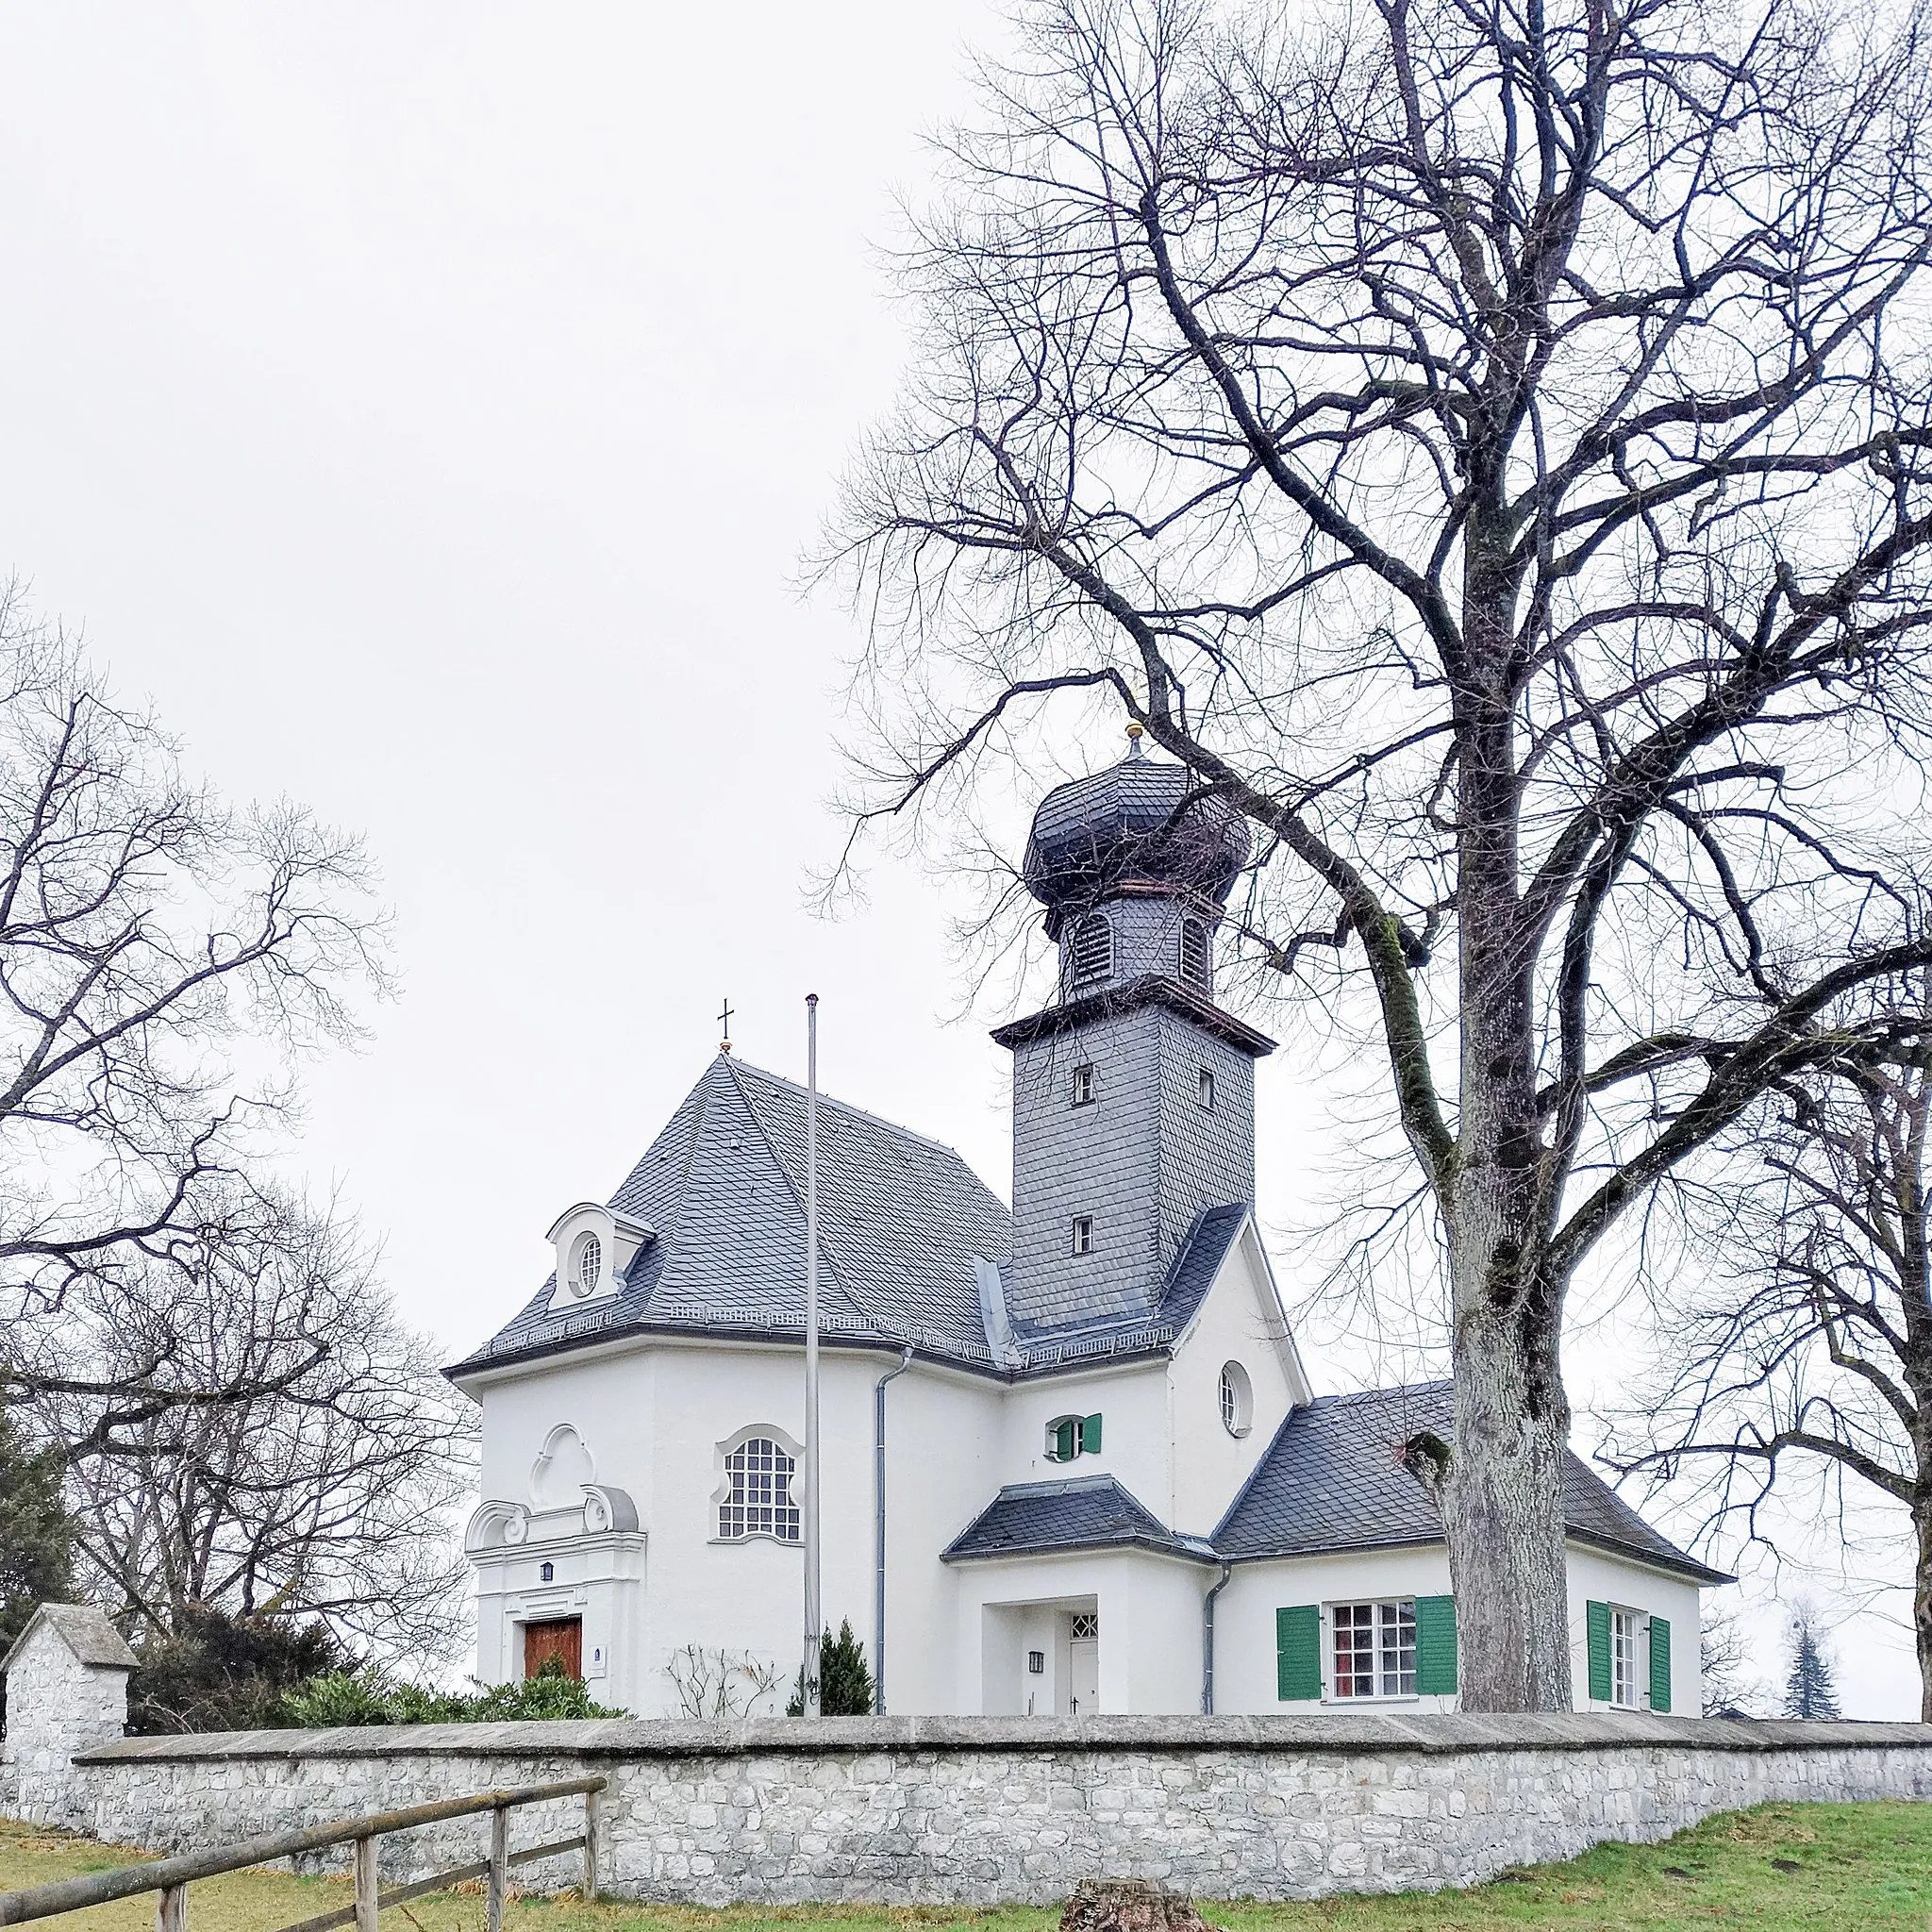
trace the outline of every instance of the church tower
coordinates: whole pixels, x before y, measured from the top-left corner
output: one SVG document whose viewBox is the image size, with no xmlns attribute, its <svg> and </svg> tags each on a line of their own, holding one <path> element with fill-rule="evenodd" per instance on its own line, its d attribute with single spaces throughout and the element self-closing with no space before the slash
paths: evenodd
<svg viewBox="0 0 1932 1932">
<path fill-rule="evenodd" d="M 1024 882 L 1046 909 L 1046 932 L 1058 945 L 1058 996 L 1049 1008 L 998 1029 L 992 1037 L 1014 1053 L 1013 1259 L 1006 1295 L 1014 1327 L 1024 1335 L 1117 1325 L 1154 1314 L 1173 1262 L 1201 1211 L 1254 1199 L 1254 1062 L 1275 1044 L 1214 1002 L 1216 926 L 1251 847 L 1244 821 L 1218 799 L 1200 798 L 1186 767 L 1145 758 L 1136 728 L 1129 756 L 1110 768 L 1051 791 L 1037 811 L 1024 859 Z"/>
</svg>

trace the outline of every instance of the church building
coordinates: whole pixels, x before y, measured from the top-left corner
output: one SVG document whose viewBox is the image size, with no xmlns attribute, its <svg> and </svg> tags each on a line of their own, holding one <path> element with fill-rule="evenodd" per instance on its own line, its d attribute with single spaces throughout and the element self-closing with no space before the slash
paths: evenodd
<svg viewBox="0 0 1932 1932">
<path fill-rule="evenodd" d="M 1037 811 L 1024 869 L 1059 953 L 1053 1003 L 996 1030 L 1014 1065 L 1010 1211 L 951 1148 L 825 1097 L 819 1102 L 824 1600 L 829 1626 L 850 1619 L 891 1713 L 1056 1715 L 1456 1708 L 1457 1613 L 1440 1516 L 1397 1453 L 1418 1430 L 1450 1431 L 1447 1383 L 1321 1394 L 1304 1371 L 1256 1213 L 1255 1067 L 1274 1043 L 1216 1000 L 1216 925 L 1250 849 L 1244 823 L 1136 745 L 1118 765 L 1053 791 Z M 611 1198 L 573 1205 L 551 1226 L 556 1270 L 518 1315 L 448 1374 L 480 1407 L 482 1501 L 465 1533 L 477 1591 L 479 1678 L 513 1681 L 556 1657 L 603 1702 L 642 1716 L 726 1716 L 781 1711 L 798 1673 L 803 1589 L 796 1470 L 803 1419 L 806 1093 L 721 1051 Z M 1578 1707 L 1699 1712 L 1699 1589 L 1730 1580 L 1673 1547 L 1574 1456 L 1567 1470 L 1568 1581 Z"/>
</svg>

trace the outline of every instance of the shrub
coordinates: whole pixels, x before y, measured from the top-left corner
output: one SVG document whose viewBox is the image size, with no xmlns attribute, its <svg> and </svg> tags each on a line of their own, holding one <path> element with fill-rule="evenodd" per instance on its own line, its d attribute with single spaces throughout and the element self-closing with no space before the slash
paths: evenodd
<svg viewBox="0 0 1932 1932">
<path fill-rule="evenodd" d="M 129 1730 L 142 1734 L 221 1731 L 272 1725 L 278 1702 L 293 1687 L 319 1674 L 341 1672 L 347 1660 L 332 1635 L 319 1623 L 303 1624 L 274 1615 L 234 1616 L 205 1606 L 191 1606 L 180 1612 L 173 1634 L 147 1638 L 139 1650 L 139 1665 L 129 1679 Z"/>
<path fill-rule="evenodd" d="M 822 1632 L 820 1693 L 822 1716 L 872 1716 L 875 1690 L 861 1641 L 855 1635 L 848 1620 L 843 1620 L 836 1639 L 828 1632 Z M 802 1669 L 786 1714 L 799 1716 L 804 1710 L 804 1685 Z"/>
<path fill-rule="evenodd" d="M 533 1676 L 518 1683 L 478 1688 L 469 1692 L 437 1690 L 390 1678 L 377 1670 L 334 1671 L 318 1675 L 282 1694 L 265 1722 L 277 1726 L 313 1728 L 358 1725 L 535 1721 L 546 1722 L 625 1717 L 627 1712 L 593 1703 L 583 1681 L 567 1675 L 553 1657 Z"/>
</svg>

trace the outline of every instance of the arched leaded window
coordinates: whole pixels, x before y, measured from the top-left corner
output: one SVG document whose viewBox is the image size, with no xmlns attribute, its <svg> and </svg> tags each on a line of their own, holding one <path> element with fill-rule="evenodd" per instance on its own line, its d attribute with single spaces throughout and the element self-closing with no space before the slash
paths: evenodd
<svg viewBox="0 0 1932 1932">
<path fill-rule="evenodd" d="M 795 1467 L 793 1457 L 776 1441 L 766 1436 L 752 1436 L 727 1452 L 724 1460 L 728 1490 L 719 1505 L 718 1533 L 721 1540 L 737 1541 L 758 1536 L 770 1537 L 783 1542 L 797 1542 L 801 1534 L 800 1510 L 791 1492 L 791 1480 Z"/>
<path fill-rule="evenodd" d="M 1069 940 L 1068 954 L 1071 983 L 1076 989 L 1107 980 L 1113 971 L 1113 937 L 1110 924 L 1104 914 L 1096 912 L 1083 916 L 1074 926 Z"/>
<path fill-rule="evenodd" d="M 1204 923 L 1195 919 L 1184 919 L 1180 924 L 1179 944 L 1180 977 L 1185 984 L 1205 990 L 1209 984 L 1209 943 L 1208 928 Z"/>
</svg>

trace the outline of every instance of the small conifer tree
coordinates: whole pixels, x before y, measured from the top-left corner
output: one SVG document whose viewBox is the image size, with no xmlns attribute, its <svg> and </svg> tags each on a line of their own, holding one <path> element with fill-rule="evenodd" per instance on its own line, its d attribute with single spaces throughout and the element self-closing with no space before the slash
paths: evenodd
<svg viewBox="0 0 1932 1932">
<path fill-rule="evenodd" d="M 874 1687 L 862 1644 L 844 1619 L 836 1639 L 829 1632 L 822 1633 L 821 1668 L 821 1711 L 824 1716 L 860 1716 L 873 1714 Z M 805 1698 L 804 1674 L 801 1670 L 786 1714 L 795 1716 L 803 1714 Z"/>
<path fill-rule="evenodd" d="M 1814 1614 L 1807 1609 L 1800 1609 L 1793 1618 L 1790 1636 L 1790 1666 L 1785 1692 L 1784 1716 L 1795 1719 L 1839 1719 L 1842 1714 L 1835 1690 L 1832 1673 Z"/>
</svg>

